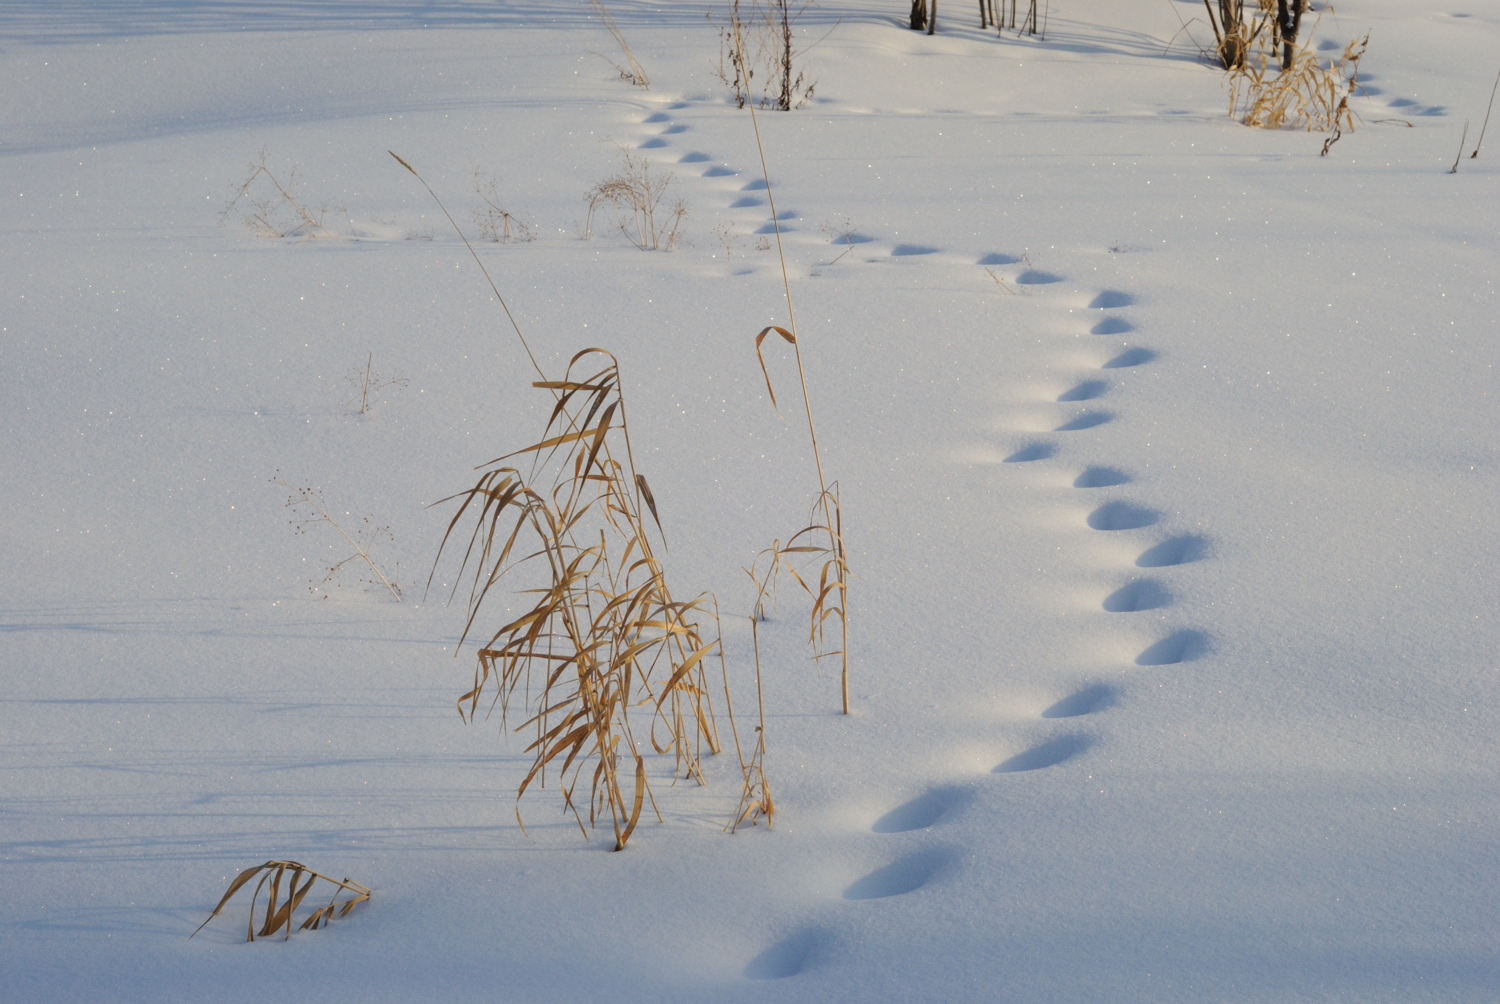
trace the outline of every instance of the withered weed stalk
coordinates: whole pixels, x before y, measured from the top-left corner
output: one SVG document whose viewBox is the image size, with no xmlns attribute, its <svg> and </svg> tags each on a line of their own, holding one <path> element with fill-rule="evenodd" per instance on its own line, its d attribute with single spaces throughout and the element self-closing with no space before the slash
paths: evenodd
<svg viewBox="0 0 1500 1004">
<path fill-rule="evenodd" d="M 635 58 L 623 35 L 609 10 L 601 0 L 590 0 L 591 4 L 600 16 L 601 20 L 621 50 L 629 66 L 627 70 L 601 54 L 593 53 L 604 59 L 616 70 L 622 80 L 645 89 L 649 89 L 649 81 L 644 70 Z"/>
<path fill-rule="evenodd" d="M 371 408 L 371 397 L 388 388 L 403 387 L 408 385 L 409 379 L 400 374 L 387 378 L 373 370 L 373 352 L 367 354 L 367 362 L 365 367 L 354 367 L 345 376 L 345 383 L 352 388 L 353 396 L 345 402 L 345 406 L 352 408 L 354 401 L 359 400 L 358 414 L 367 414 Z"/>
<path fill-rule="evenodd" d="M 817 81 L 808 80 L 806 67 L 797 68 L 797 64 L 810 45 L 800 49 L 794 45 L 796 23 L 813 4 L 813 0 L 798 5 L 794 0 L 750 0 L 742 6 L 741 0 L 729 0 L 722 23 L 715 20 L 712 8 L 707 13 L 708 20 L 718 27 L 721 43 L 718 76 L 724 84 L 732 89 L 737 108 L 752 102 L 752 82 L 758 67 L 763 73 L 762 95 L 758 102 L 762 109 L 791 110 L 801 107 L 813 98 Z M 753 56 L 746 44 L 754 46 Z"/>
<path fill-rule="evenodd" d="M 1008 286 L 993 269 L 986 267 L 985 270 L 1002 291 L 1009 295 L 1017 295 L 1015 290 Z"/>
<path fill-rule="evenodd" d="M 764 773 L 765 739 L 764 714 L 759 653 L 757 615 L 750 618 L 756 673 L 758 724 L 755 729 L 756 743 L 748 760 L 744 755 L 730 701 L 727 669 L 724 670 L 724 683 L 727 709 L 742 775 L 742 793 L 734 817 L 724 828 L 734 833 L 746 821 L 755 826 L 758 816 L 764 815 L 769 827 L 773 828 L 775 808 Z M 722 669 L 722 650 L 721 646 L 720 652 Z"/>
<path fill-rule="evenodd" d="M 594 214 L 598 208 L 608 203 L 614 210 L 616 227 L 640 250 L 672 249 L 682 237 L 683 221 L 688 211 L 685 200 L 677 197 L 663 205 L 675 176 L 670 172 L 652 175 L 650 159 L 635 156 L 630 149 L 621 146 L 623 165 L 618 173 L 598 183 L 584 195 L 589 208 L 583 233 L 591 236 Z"/>
<path fill-rule="evenodd" d="M 249 165 L 246 180 L 233 187 L 233 196 L 220 214 L 219 223 L 226 226 L 231 219 L 238 218 L 257 235 L 274 238 L 298 237 L 303 240 L 322 239 L 345 240 L 324 223 L 330 210 L 326 202 L 314 207 L 303 202 L 297 194 L 300 183 L 296 164 L 281 178 L 267 165 L 267 151 L 263 148 Z M 343 209 L 332 210 L 343 215 Z"/>
<path fill-rule="evenodd" d="M 290 521 L 296 536 L 306 536 L 310 526 L 325 523 L 333 528 L 356 552 L 325 568 L 322 578 L 310 580 L 310 591 L 315 595 L 323 593 L 322 599 L 330 598 L 326 590 L 342 586 L 341 575 L 349 567 L 362 560 L 376 578 L 372 579 L 358 578 L 364 586 L 383 585 L 399 603 L 403 597 L 399 584 L 392 579 L 399 576 L 399 564 L 393 577 L 388 577 L 369 554 L 370 550 L 382 540 L 394 541 L 390 526 L 379 524 L 372 515 L 361 518 L 357 523 L 351 522 L 352 533 L 337 521 L 326 502 L 321 490 L 309 484 L 294 486 L 278 474 L 270 480 L 290 490 L 284 507 L 292 511 L 293 517 Z"/>
<path fill-rule="evenodd" d="M 534 232 L 503 206 L 498 190 L 499 179 L 493 176 L 482 176 L 480 167 L 475 166 L 472 177 L 472 189 L 482 202 L 481 206 L 473 211 L 472 216 L 483 239 L 498 243 L 508 243 L 513 241 L 528 242 L 535 240 Z"/>
<path fill-rule="evenodd" d="M 193 937 L 216 916 L 236 893 L 258 874 L 262 877 L 253 892 L 246 941 L 254 941 L 256 937 L 268 938 L 284 928 L 286 938 L 290 939 L 295 912 L 320 878 L 334 887 L 329 903 L 313 911 L 299 926 L 297 930 L 316 930 L 321 926 L 326 927 L 336 915 L 341 918 L 347 916 L 354 906 L 371 898 L 371 890 L 348 878 L 336 880 L 294 861 L 272 860 L 243 871 L 237 876 L 210 915 L 188 938 Z M 255 924 L 256 900 L 269 879 L 270 884 L 268 901 L 263 922 L 257 932 Z M 287 883 L 285 900 L 279 895 L 284 877 Z M 339 901 L 340 893 L 350 893 L 348 898 Z"/>
<path fill-rule="evenodd" d="M 839 483 L 828 482 L 824 474 L 796 325 L 788 274 L 772 188 L 753 102 L 749 109 L 763 173 L 781 267 L 788 314 L 788 327 L 773 325 L 763 328 L 755 337 L 755 346 L 773 408 L 777 408 L 774 390 L 762 349 L 763 340 L 774 331 L 794 350 L 819 486 L 807 525 L 790 536 L 785 546 L 778 541 L 760 553 L 747 571 L 758 586 L 755 616 L 763 616 L 767 582 L 773 590 L 779 570 L 786 570 L 813 599 L 808 637 L 816 660 L 836 655 L 841 656 L 841 686 L 843 714 L 849 714 L 849 688 L 847 594 L 850 571 L 842 533 Z M 826 631 L 829 619 L 838 617 L 838 649 L 828 648 Z M 743 35 L 736 29 L 734 37 L 737 52 L 743 53 Z M 816 575 L 799 573 L 798 563 L 808 562 L 801 571 L 808 572 L 820 561 Z M 767 572 L 756 572 L 761 557 L 768 558 Z M 816 580 L 816 589 L 808 583 Z"/>
<path fill-rule="evenodd" d="M 820 225 L 819 229 L 829 237 L 831 242 L 837 244 L 841 239 L 845 246 L 845 250 L 832 260 L 829 265 L 834 264 L 851 251 L 859 234 L 860 227 L 852 222 L 851 218 L 844 216 L 841 222 L 829 221 Z M 862 236 L 859 242 L 864 242 Z"/>
<path fill-rule="evenodd" d="M 704 660 L 718 650 L 724 676 L 726 712 L 729 698 L 717 609 L 709 593 L 684 602 L 673 597 L 647 527 L 646 513 L 665 547 L 658 507 L 645 477 L 635 467 L 618 362 L 606 349 L 588 348 L 573 355 L 561 380 L 549 380 L 531 357 L 539 378 L 532 385 L 550 394 L 554 404 L 539 441 L 485 463 L 476 485 L 443 501 L 460 501 L 441 542 L 433 570 L 466 517 L 474 521 L 457 576 L 468 581 L 467 616 L 460 644 L 475 631 L 491 589 L 508 577 L 521 577 L 524 612 L 495 628 L 478 652 L 472 688 L 458 700 L 459 715 L 472 723 L 484 698 L 507 724 L 514 701 L 522 708 L 516 731 L 530 734 L 531 765 L 517 790 L 517 820 L 525 830 L 518 803 L 530 786 L 545 787 L 549 770 L 584 837 L 607 816 L 619 851 L 626 847 L 649 798 L 658 820 L 662 819 L 646 772 L 645 749 L 674 757 L 674 777 L 703 781 L 702 758 L 721 749 Z M 396 157 L 438 200 L 414 169 Z M 587 828 L 580 802 L 587 797 Z M 509 318 L 509 309 L 485 271 Z M 637 733 L 644 712 L 645 735 Z"/>
</svg>

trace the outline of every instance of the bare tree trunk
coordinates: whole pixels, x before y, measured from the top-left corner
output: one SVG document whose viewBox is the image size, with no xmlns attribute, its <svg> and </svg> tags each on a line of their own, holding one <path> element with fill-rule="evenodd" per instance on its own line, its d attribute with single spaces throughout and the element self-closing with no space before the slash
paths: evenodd
<svg viewBox="0 0 1500 1004">
<path fill-rule="evenodd" d="M 1277 18 L 1277 25 L 1283 49 L 1281 67 L 1284 71 L 1291 69 L 1294 57 L 1294 50 L 1304 9 L 1303 0 L 1277 0 L 1278 11 Z"/>
<path fill-rule="evenodd" d="M 928 13 L 927 34 L 934 35 L 937 21 L 937 0 L 930 0 L 930 4 Z"/>
<path fill-rule="evenodd" d="M 919 31 L 926 29 L 926 0 L 912 0 L 910 20 L 910 30 Z"/>
</svg>

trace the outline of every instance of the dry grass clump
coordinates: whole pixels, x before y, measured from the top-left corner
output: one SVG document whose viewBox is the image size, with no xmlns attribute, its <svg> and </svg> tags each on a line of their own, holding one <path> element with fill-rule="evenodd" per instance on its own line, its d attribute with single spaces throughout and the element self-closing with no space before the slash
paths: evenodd
<svg viewBox="0 0 1500 1004">
<path fill-rule="evenodd" d="M 1303 127 L 1309 131 L 1353 130 L 1353 115 L 1347 101 L 1357 85 L 1359 62 L 1367 49 L 1368 35 L 1363 39 L 1351 40 L 1337 59 L 1322 59 L 1309 48 L 1296 48 L 1293 53 L 1290 68 L 1273 70 L 1275 51 L 1263 43 L 1238 66 L 1228 72 L 1230 91 L 1230 116 L 1239 116 L 1244 124 L 1254 127 L 1272 129 Z"/>
<path fill-rule="evenodd" d="M 763 769 L 765 750 L 763 705 L 756 748 L 746 761 L 733 715 L 717 603 L 710 593 L 684 603 L 673 598 L 647 532 L 645 510 L 661 535 L 659 509 L 644 476 L 635 471 L 617 359 L 602 348 L 584 349 L 572 358 L 562 381 L 547 380 L 498 287 L 470 245 L 470 251 L 502 308 L 554 406 L 540 442 L 493 460 L 473 488 L 449 499 L 464 499 L 440 543 L 438 558 L 470 505 L 476 520 L 459 574 L 475 561 L 463 639 L 468 638 L 490 589 L 513 571 L 528 570 L 537 586 L 519 594 L 534 597 L 529 611 L 501 626 L 479 652 L 473 687 L 457 702 L 460 715 L 473 722 L 480 699 L 491 686 L 504 723 L 518 685 L 527 716 L 516 731 L 532 731 L 532 766 L 517 791 L 517 803 L 533 781 L 545 787 L 548 764 L 563 756 L 554 771 L 566 805 L 588 839 L 574 795 L 588 765 L 590 826 L 609 811 L 617 850 L 623 850 L 649 797 L 659 818 L 630 714 L 631 707 L 648 707 L 648 739 L 657 754 L 674 753 L 674 770 L 702 781 L 702 747 L 716 754 L 720 746 L 703 660 L 718 650 L 726 705 L 740 758 L 743 797 L 731 829 L 745 821 L 749 802 L 770 820 L 774 811 Z M 576 380 L 573 369 L 583 360 L 608 357 L 607 367 Z M 421 182 L 468 245 L 441 201 L 411 165 L 391 151 L 391 156 Z M 538 492 L 535 486 L 539 468 L 551 470 L 550 487 Z M 500 463 L 529 454 L 531 472 Z M 620 776 L 633 766 L 634 784 L 628 800 Z M 712 640 L 698 618 L 713 617 Z M 532 670 L 542 677 L 533 693 Z M 757 696 L 761 691 L 757 645 Z"/>
<path fill-rule="evenodd" d="M 618 850 L 624 848 L 651 793 L 631 708 L 647 707 L 648 741 L 657 754 L 673 753 L 677 772 L 701 780 L 702 748 L 720 751 L 703 661 L 720 643 L 699 624 L 707 614 L 704 596 L 686 602 L 674 599 L 646 529 L 645 512 L 660 526 L 647 482 L 634 468 L 617 360 L 603 349 L 587 349 L 572 357 L 563 380 L 533 382 L 554 395 L 556 401 L 540 442 L 493 460 L 473 488 L 451 498 L 463 500 L 444 537 L 443 547 L 470 508 L 475 521 L 459 575 L 474 562 L 465 638 L 472 629 L 492 586 L 521 568 L 534 570 L 536 586 L 525 590 L 531 607 L 495 630 L 479 653 L 473 688 L 459 700 L 459 712 L 472 722 L 481 696 L 492 686 L 504 722 L 518 691 L 527 716 L 517 730 L 531 733 L 532 765 L 517 792 L 518 800 L 534 781 L 544 787 L 551 764 L 566 805 L 587 837 L 577 797 L 579 782 L 587 777 L 589 827 L 608 814 Z M 538 489 L 534 476 L 504 462 L 524 455 L 553 472 Z M 582 377 L 574 374 L 581 362 L 608 359 L 606 367 Z"/>
<path fill-rule="evenodd" d="M 322 239 L 348 239 L 335 233 L 324 223 L 330 210 L 326 202 L 313 207 L 303 202 L 297 193 L 300 183 L 296 164 L 281 178 L 268 166 L 266 149 L 262 148 L 254 161 L 249 164 L 246 179 L 234 188 L 234 195 L 221 213 L 219 222 L 226 225 L 231 218 L 238 218 L 254 232 L 264 237 L 283 238 L 295 236 L 303 240 Z M 332 210 L 342 214 L 342 209 Z"/>
<path fill-rule="evenodd" d="M 254 941 L 256 937 L 271 937 L 284 928 L 286 938 L 291 937 L 294 914 L 319 878 L 335 886 L 329 903 L 315 910 L 299 925 L 298 930 L 316 930 L 321 926 L 327 926 L 336 915 L 341 918 L 347 916 L 354 906 L 371 898 L 371 890 L 348 878 L 335 880 L 294 861 L 272 860 L 244 871 L 238 875 L 207 919 L 190 935 L 189 940 L 220 912 L 230 899 L 256 875 L 264 872 L 253 893 L 246 941 Z M 270 884 L 269 895 L 263 922 L 257 932 L 255 925 L 256 900 L 269 879 Z M 284 876 L 287 880 L 285 900 L 279 897 Z M 353 894 L 345 900 L 339 901 L 340 892 Z M 306 882 L 298 885 L 305 874 Z"/>
<path fill-rule="evenodd" d="M 672 249 L 682 236 L 683 221 L 688 211 L 685 200 L 677 197 L 663 205 L 675 176 L 670 172 L 652 175 L 650 159 L 635 157 L 628 148 L 622 147 L 623 167 L 617 174 L 598 183 L 584 195 L 589 207 L 583 236 L 591 236 L 595 210 L 606 204 L 614 209 L 616 227 L 640 250 Z"/>
</svg>

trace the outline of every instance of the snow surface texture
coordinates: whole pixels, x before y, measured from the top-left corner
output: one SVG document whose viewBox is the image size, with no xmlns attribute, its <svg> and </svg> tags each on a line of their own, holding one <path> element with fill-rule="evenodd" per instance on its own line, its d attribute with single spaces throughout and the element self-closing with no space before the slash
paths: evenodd
<svg viewBox="0 0 1500 1004">
<path fill-rule="evenodd" d="M 675 592 L 718 591 L 735 678 L 749 679 L 750 557 L 801 524 L 816 480 L 784 345 L 770 352 L 785 420 L 768 403 L 751 336 L 786 316 L 751 123 L 716 77 L 717 39 L 700 3 L 610 4 L 653 88 L 631 88 L 599 56 L 614 45 L 586 3 L 9 1 L 0 10 L 0 410 L 4 566 L 0 970 L 13 1001 L 1389 1001 L 1490 999 L 1500 983 L 1497 850 L 1500 347 L 1496 290 L 1500 136 L 1448 174 L 1466 118 L 1472 148 L 1500 51 L 1500 10 L 1478 0 L 1349 0 L 1322 20 L 1314 43 L 1371 34 L 1358 126 L 1320 160 L 1321 134 L 1252 131 L 1227 118 L 1222 77 L 1177 30 L 1201 3 L 1053 0 L 1045 41 L 981 34 L 971 7 L 944 5 L 936 37 L 903 29 L 907 4 L 826 3 L 804 20 L 817 97 L 801 111 L 760 117 L 827 469 L 841 484 L 852 565 L 853 716 L 839 717 L 837 671 L 810 666 L 791 593 L 762 631 L 775 828 L 721 834 L 739 790 L 729 756 L 708 764 L 708 787 L 667 786 L 670 764 L 651 764 L 667 823 L 644 822 L 623 855 L 558 815 L 555 789 L 527 796 L 528 841 L 512 818 L 525 744 L 455 714 L 473 652 L 453 657 L 462 611 L 420 591 L 450 509 L 426 505 L 471 483 L 471 467 L 532 440 L 548 405 L 467 252 L 388 148 L 411 160 L 468 226 L 476 164 L 538 240 L 479 248 L 549 372 L 589 344 L 620 355 L 638 458 L 660 504 Z M 188 942 L 234 872 L 278 856 L 371 885 L 375 899 L 326 931 L 244 946 L 242 901 Z M 618 143 L 646 153 L 689 203 L 689 245 L 642 254 L 606 227 L 582 242 L 583 192 L 619 164 Z M 216 220 L 259 149 L 277 171 L 298 165 L 307 199 L 347 208 L 342 242 L 266 239 Z M 324 526 L 294 536 L 276 476 L 319 486 L 338 513 L 391 525 L 373 554 L 400 572 L 406 603 L 349 578 L 324 601 L 308 584 L 339 553 Z M 342 377 L 372 354 L 376 371 L 409 377 L 359 416 Z M 859 227 L 852 249 L 829 238 L 846 218 Z"/>
</svg>

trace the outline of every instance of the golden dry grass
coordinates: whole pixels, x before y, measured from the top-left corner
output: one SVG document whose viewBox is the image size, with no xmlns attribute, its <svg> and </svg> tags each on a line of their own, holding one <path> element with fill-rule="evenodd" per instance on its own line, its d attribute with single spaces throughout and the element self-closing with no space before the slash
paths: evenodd
<svg viewBox="0 0 1500 1004">
<path fill-rule="evenodd" d="M 1228 71 L 1230 98 L 1229 114 L 1252 127 L 1273 129 L 1302 127 L 1309 131 L 1354 130 L 1353 114 L 1347 100 L 1357 86 L 1359 62 L 1367 49 L 1368 37 L 1351 40 L 1337 59 L 1324 59 L 1307 47 L 1296 48 L 1290 69 L 1281 70 L 1273 44 L 1267 42 L 1268 36 L 1263 34 L 1257 37 L 1255 48 L 1239 65 Z"/>
<path fill-rule="evenodd" d="M 533 783 L 545 786 L 550 766 L 565 803 L 587 837 L 578 797 L 580 781 L 587 779 L 589 828 L 608 816 L 618 850 L 626 845 L 651 794 L 633 708 L 646 708 L 645 742 L 658 754 L 672 753 L 675 773 L 702 781 L 701 756 L 720 748 L 703 660 L 719 646 L 719 636 L 704 629 L 706 597 L 681 602 L 673 597 L 644 520 L 645 511 L 659 519 L 646 479 L 635 470 L 616 358 L 603 349 L 586 349 L 572 357 L 563 380 L 533 382 L 554 396 L 554 406 L 540 441 L 491 461 L 473 488 L 443 501 L 462 500 L 444 536 L 439 556 L 466 515 L 474 520 L 459 575 L 472 565 L 465 639 L 472 630 L 492 587 L 526 567 L 539 585 L 523 590 L 530 607 L 492 632 L 479 652 L 473 687 L 459 699 L 459 712 L 472 722 L 487 691 L 506 722 L 513 700 L 525 705 L 525 718 L 516 730 L 531 733 L 532 764 L 518 790 L 518 800 Z M 578 376 L 579 367 L 608 360 L 604 368 Z M 506 462 L 530 458 L 530 472 Z"/>
<path fill-rule="evenodd" d="M 354 906 L 371 898 L 371 890 L 348 878 L 335 880 L 294 861 L 271 860 L 242 872 L 237 876 L 210 915 L 189 937 L 193 937 L 216 916 L 236 893 L 258 874 L 262 876 L 253 891 L 246 941 L 269 937 L 284 929 L 286 938 L 290 937 L 295 914 L 315 884 L 320 879 L 334 886 L 330 901 L 312 912 L 299 926 L 298 930 L 315 930 L 330 923 L 334 916 L 346 917 Z M 269 880 L 270 888 L 263 921 L 258 931 L 255 922 L 257 899 Z M 285 898 L 281 899 L 282 879 L 286 879 Z M 339 900 L 340 893 L 350 893 L 349 899 Z"/>
</svg>

